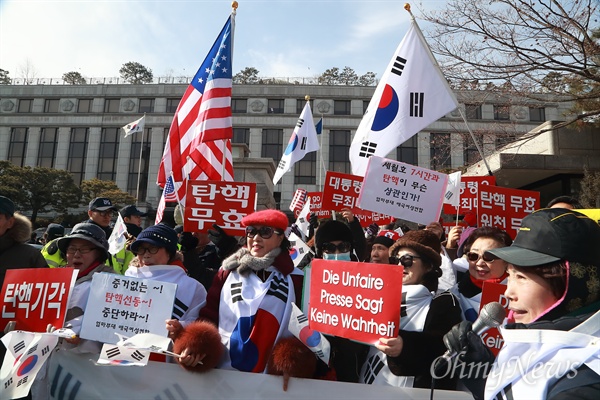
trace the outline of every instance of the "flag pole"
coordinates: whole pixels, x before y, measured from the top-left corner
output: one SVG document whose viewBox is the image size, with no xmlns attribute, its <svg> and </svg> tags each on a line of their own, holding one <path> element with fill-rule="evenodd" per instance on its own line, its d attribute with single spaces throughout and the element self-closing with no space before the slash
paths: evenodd
<svg viewBox="0 0 600 400">
<path fill-rule="evenodd" d="M 321 192 L 323 189 L 323 170 L 326 170 L 325 169 L 322 150 L 323 146 L 323 135 L 324 137 L 323 128 L 323 114 L 321 114 L 321 123 L 320 146 L 319 151 L 321 168 L 319 170 L 319 188 Z"/>
<path fill-rule="evenodd" d="M 136 206 L 139 205 L 139 192 L 141 173 L 142 158 L 143 148 L 145 129 L 145 125 L 142 131 L 142 137 L 141 141 L 140 152 L 138 168 L 138 174 L 136 190 Z M 145 112 L 143 117 L 145 121 Z"/>
<path fill-rule="evenodd" d="M 232 1 L 231 5 L 232 9 L 231 18 L 231 55 L 233 58 L 233 53 L 235 26 L 235 19 L 236 13 L 238 6 L 238 1 Z M 221 174 L 221 180 L 225 180 L 226 165 L 227 155 L 226 156 L 227 148 L 227 140 L 232 140 L 230 139 L 223 140 L 222 151 Z M 230 110 L 231 108 L 231 97 L 230 99 Z M 232 134 L 233 132 L 233 126 L 232 129 Z"/>
</svg>

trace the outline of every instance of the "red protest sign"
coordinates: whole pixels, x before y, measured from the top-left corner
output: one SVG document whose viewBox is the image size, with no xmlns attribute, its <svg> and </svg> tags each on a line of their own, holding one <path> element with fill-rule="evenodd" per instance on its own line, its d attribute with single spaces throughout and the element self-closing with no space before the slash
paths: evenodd
<svg viewBox="0 0 600 400">
<path fill-rule="evenodd" d="M 362 209 L 356 206 L 364 177 L 330 171 L 327 171 L 325 184 L 323 192 L 321 209 L 328 210 L 340 211 L 345 208 L 351 209 L 355 216 L 359 221 L 362 227 L 366 227 L 373 223 L 380 225 L 384 225 L 393 222 L 394 218 L 383 214 Z"/>
<path fill-rule="evenodd" d="M 367 343 L 376 343 L 380 337 L 396 337 L 399 326 L 403 269 L 402 266 L 342 261 L 326 261 L 319 258 L 312 261 L 310 284 L 309 328 L 317 331 Z"/>
<path fill-rule="evenodd" d="M 486 185 L 488 186 L 496 184 L 495 176 L 461 176 L 460 191 L 460 207 L 458 214 L 462 215 L 469 211 L 477 211 L 477 203 L 479 187 Z M 446 214 L 454 215 L 458 213 L 455 207 L 449 204 L 444 204 L 443 211 Z"/>
<path fill-rule="evenodd" d="M 514 239 L 521 224 L 522 219 L 540 207 L 540 196 L 539 192 L 524 190 L 506 188 L 495 186 L 480 186 L 479 190 L 478 205 L 478 218 L 479 226 L 492 226 L 500 228 L 504 230 Z"/>
<path fill-rule="evenodd" d="M 315 214 L 319 218 L 330 218 L 331 214 L 330 210 L 323 209 L 322 205 L 323 197 L 323 192 L 308 192 L 308 197 L 310 197 L 310 212 Z"/>
<path fill-rule="evenodd" d="M 480 311 L 487 304 L 493 302 L 499 302 L 508 312 L 508 300 L 504 295 L 507 286 L 503 284 L 488 282 L 483 283 L 480 307 Z M 484 344 L 491 350 L 494 355 L 498 354 L 503 344 L 502 336 L 497 328 L 491 328 L 481 335 Z"/>
<path fill-rule="evenodd" d="M 72 268 L 58 268 L 52 269 L 36 268 L 34 269 L 11 269 L 7 270 L 1 293 L 2 303 L 2 313 L 0 319 L 0 326 L 4 327 L 10 321 L 16 321 L 16 329 L 34 332 L 45 332 L 48 324 L 58 327 L 63 326 L 67 309 L 68 300 L 78 272 Z"/>
<path fill-rule="evenodd" d="M 256 201 L 256 183 L 190 180 L 188 183 L 184 219 L 184 231 L 191 232 L 206 232 L 211 229 L 214 222 L 230 235 L 235 236 L 244 236 L 244 228 L 240 225 L 243 217 L 255 211 Z"/>
</svg>

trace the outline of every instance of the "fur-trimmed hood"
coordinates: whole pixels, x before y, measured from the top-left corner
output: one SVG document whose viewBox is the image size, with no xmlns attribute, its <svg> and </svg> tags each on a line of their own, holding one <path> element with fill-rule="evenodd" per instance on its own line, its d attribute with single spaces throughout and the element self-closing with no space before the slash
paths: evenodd
<svg viewBox="0 0 600 400">
<path fill-rule="evenodd" d="M 13 227 L 7 230 L 4 236 L 7 236 L 12 239 L 13 242 L 20 243 L 25 243 L 31 238 L 32 228 L 32 224 L 28 218 L 18 213 L 15 213 L 14 216 L 15 221 L 14 222 Z"/>
</svg>

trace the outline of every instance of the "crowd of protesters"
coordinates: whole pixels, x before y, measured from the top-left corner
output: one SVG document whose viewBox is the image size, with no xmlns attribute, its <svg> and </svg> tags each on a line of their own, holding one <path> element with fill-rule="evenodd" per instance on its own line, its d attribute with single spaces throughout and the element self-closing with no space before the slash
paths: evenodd
<svg viewBox="0 0 600 400">
<path fill-rule="evenodd" d="M 383 227 L 372 224 L 364 230 L 350 209 L 343 209 L 335 219 L 310 218 L 310 230 L 306 237 L 316 259 L 400 265 L 405 269 L 402 281 L 402 315 L 396 337 L 380 339 L 374 346 L 327 334 L 331 347 L 331 360 L 327 366 L 287 330 L 293 303 L 301 303 L 303 288 L 303 266 L 310 265 L 310 257 L 296 268 L 289 254 L 290 244 L 286 235 L 292 222 L 285 213 L 275 210 L 259 210 L 242 218 L 245 238 L 231 237 L 216 224 L 208 233 L 184 232 L 181 226 L 155 225 L 142 229 L 142 221 L 147 215 L 132 204 L 119 209 L 128 231 L 127 246 L 115 255 L 108 253 L 108 240 L 118 208 L 107 198 L 96 198 L 89 203 L 88 220 L 76 225 L 67 235 L 62 225 L 48 224 L 41 251 L 27 244 L 33 230 L 28 219 L 17 212 L 11 200 L 0 195 L 0 286 L 8 269 L 74 267 L 79 273 L 68 308 L 66 325 L 79 333 L 81 317 L 84 313 L 93 273 L 111 272 L 128 276 L 177 283 L 176 305 L 165 327 L 178 356 L 173 360 L 195 373 L 217 368 L 284 375 L 284 390 L 290 377 L 315 378 L 376 385 L 469 390 L 475 398 L 493 397 L 512 389 L 521 396 L 540 398 L 596 398 L 600 392 L 600 372 L 597 365 L 598 350 L 565 355 L 569 346 L 568 338 L 554 349 L 534 349 L 528 331 L 544 337 L 577 330 L 597 336 L 600 332 L 598 312 L 600 305 L 600 225 L 572 208 L 582 207 L 572 198 L 563 196 L 525 218 L 514 242 L 503 229 L 476 226 L 476 220 L 452 227 L 447 235 L 438 221 L 411 229 L 403 220 Z M 502 332 L 507 343 L 495 358 L 471 326 L 478 316 L 484 283 L 505 284 L 510 313 Z M 490 376 L 514 355 L 529 352 L 548 355 L 576 360 L 577 378 L 566 381 L 562 375 L 529 388 L 522 377 L 501 372 Z M 450 374 L 439 375 L 433 367 L 446 350 L 460 356 L 444 362 L 481 363 L 486 367 L 466 378 Z M 70 344 L 81 345 L 77 338 Z"/>
</svg>

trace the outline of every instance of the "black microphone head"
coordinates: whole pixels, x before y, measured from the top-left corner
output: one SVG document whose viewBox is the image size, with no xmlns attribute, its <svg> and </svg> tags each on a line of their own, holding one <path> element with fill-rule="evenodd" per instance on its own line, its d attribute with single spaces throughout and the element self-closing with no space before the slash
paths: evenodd
<svg viewBox="0 0 600 400">
<path fill-rule="evenodd" d="M 500 303 L 496 302 L 492 302 L 485 305 L 481 310 L 478 319 L 473 323 L 472 330 L 479 334 L 490 328 L 494 328 L 500 326 L 506 317 L 506 311 Z"/>
</svg>

